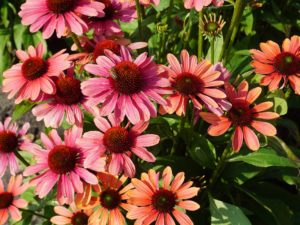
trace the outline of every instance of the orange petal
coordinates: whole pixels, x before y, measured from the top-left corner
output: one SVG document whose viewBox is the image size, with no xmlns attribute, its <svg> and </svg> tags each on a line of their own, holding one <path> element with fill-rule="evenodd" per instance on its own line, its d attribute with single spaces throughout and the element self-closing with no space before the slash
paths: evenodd
<svg viewBox="0 0 300 225">
<path fill-rule="evenodd" d="M 264 135 L 269 136 L 275 136 L 277 132 L 276 128 L 271 124 L 267 122 L 257 121 L 252 121 L 251 126 L 256 129 L 256 130 Z"/>
<path fill-rule="evenodd" d="M 233 135 L 232 142 L 232 146 L 234 151 L 239 151 L 242 145 L 243 141 L 243 133 L 241 127 L 237 126 L 239 127 L 236 127 Z"/>
<path fill-rule="evenodd" d="M 251 129 L 246 126 L 244 126 L 243 129 L 244 138 L 245 142 L 249 149 L 253 150 L 254 151 L 258 150 L 260 146 L 260 144 L 258 138 L 252 129 Z"/>
<path fill-rule="evenodd" d="M 225 122 L 222 122 L 218 124 L 214 125 L 211 125 L 208 129 L 208 133 L 212 136 L 219 136 L 225 133 L 230 127 L 232 123 L 229 121 Z"/>
</svg>

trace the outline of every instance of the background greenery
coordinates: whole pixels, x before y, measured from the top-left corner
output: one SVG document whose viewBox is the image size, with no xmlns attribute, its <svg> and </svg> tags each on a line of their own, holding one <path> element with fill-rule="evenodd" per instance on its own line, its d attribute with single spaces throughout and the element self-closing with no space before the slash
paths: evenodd
<svg viewBox="0 0 300 225">
<path fill-rule="evenodd" d="M 204 189 L 196 199 L 201 205 L 201 211 L 190 213 L 195 224 L 232 225 L 295 225 L 300 224 L 300 200 L 299 191 L 300 179 L 299 175 L 300 139 L 299 129 L 300 125 L 300 97 L 293 94 L 287 88 L 270 94 L 266 92 L 261 95 L 274 101 L 274 110 L 282 116 L 277 122 L 278 136 L 273 138 L 260 137 L 262 148 L 257 152 L 252 153 L 244 147 L 238 154 L 230 155 L 221 169 L 217 166 L 223 151 L 230 140 L 230 134 L 214 138 L 207 135 L 207 125 L 202 121 L 194 128 L 189 127 L 192 115 L 188 115 L 186 120 L 180 122 L 177 116 L 160 117 L 152 120 L 148 133 L 158 133 L 161 137 L 161 142 L 158 146 L 151 149 L 159 157 L 155 165 L 137 162 L 139 173 L 151 168 L 160 169 L 169 164 L 176 172 L 185 170 L 187 178 Z M 232 73 L 232 81 L 246 79 L 256 86 L 260 76 L 253 74 L 250 65 L 251 60 L 248 50 L 252 48 L 258 48 L 260 42 L 272 40 L 280 44 L 286 38 L 300 33 L 300 0 L 263 0 L 261 1 L 249 1 L 244 12 L 236 41 L 227 56 L 226 66 Z M 183 8 L 182 1 L 175 0 L 173 10 L 169 9 L 170 0 L 161 0 L 161 4 L 155 8 L 146 9 L 146 16 L 143 22 L 143 39 L 148 41 L 150 54 L 155 56 L 156 60 L 161 63 L 166 63 L 166 54 L 171 52 L 177 56 L 184 47 L 192 54 L 197 54 L 198 24 L 198 14 L 194 11 L 189 11 Z M 70 48 L 70 43 L 64 39 L 53 37 L 47 41 L 43 40 L 40 33 L 31 34 L 27 27 L 21 25 L 17 14 L 23 1 L 15 0 L 0 0 L 0 74 L 17 61 L 15 54 L 15 49 L 25 49 L 30 45 L 42 42 L 48 46 L 49 53 L 58 51 L 62 48 Z M 31 190 L 23 196 L 31 202 L 30 210 L 49 216 L 53 215 L 53 196 L 49 196 L 41 201 L 35 198 Z M 205 13 L 212 12 L 223 15 L 227 23 L 223 31 L 226 35 L 233 9 L 232 5 L 227 4 L 219 9 L 213 7 L 206 9 Z M 141 41 L 137 29 L 137 22 L 127 24 L 121 24 L 128 38 L 134 41 Z M 14 118 L 18 119 L 34 105 L 27 103 L 23 103 L 15 107 Z M 23 220 L 17 224 L 31 224 L 32 213 L 28 212 L 23 212 Z M 223 36 L 216 40 L 216 52 L 220 52 L 223 40 Z M 209 52 L 209 43 L 205 39 L 204 46 L 204 53 Z M 91 118 L 87 118 L 85 129 L 91 129 Z M 212 183 L 204 182 L 211 180 L 215 176 L 217 167 L 219 172 Z M 209 57 L 208 53 L 204 57 Z"/>
</svg>

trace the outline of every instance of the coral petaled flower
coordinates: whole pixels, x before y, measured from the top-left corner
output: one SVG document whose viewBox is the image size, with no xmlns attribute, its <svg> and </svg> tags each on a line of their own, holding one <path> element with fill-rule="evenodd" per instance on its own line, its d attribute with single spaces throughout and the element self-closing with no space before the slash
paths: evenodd
<svg viewBox="0 0 300 225">
<path fill-rule="evenodd" d="M 300 36 L 294 36 L 289 39 L 285 39 L 282 45 L 282 51 L 278 44 L 272 41 L 269 41 L 265 43 L 261 43 L 260 46 L 261 51 L 253 49 L 249 51 L 251 52 L 253 58 L 252 65 L 254 68 L 256 73 L 264 75 L 260 82 L 260 84 L 264 86 L 268 86 L 270 91 L 276 90 L 279 86 L 284 87 L 288 81 L 296 94 L 300 95 Z"/>
<path fill-rule="evenodd" d="M 108 50 L 104 51 L 108 56 L 99 56 L 96 61 L 97 65 L 89 64 L 85 66 L 85 71 L 100 77 L 96 78 L 92 78 L 82 83 L 82 91 L 89 99 L 87 104 L 94 105 L 101 103 L 100 114 L 104 116 L 108 115 L 114 111 L 114 113 L 118 119 L 122 121 L 126 115 L 130 122 L 134 124 L 138 123 L 141 120 L 147 121 L 151 117 L 155 117 L 157 112 L 155 107 L 150 100 L 151 99 L 160 104 L 166 104 L 166 102 L 161 95 L 170 92 L 164 89 L 164 88 L 169 86 L 169 81 L 159 74 L 159 68 L 153 61 L 153 57 L 147 57 L 147 53 L 143 53 L 134 60 L 133 60 L 129 50 L 123 46 L 121 46 L 121 57 Z"/>
<path fill-rule="evenodd" d="M 70 72 L 66 75 L 61 75 L 57 78 L 53 80 L 56 86 L 56 92 L 54 95 L 50 95 L 43 99 L 45 102 L 33 108 L 32 113 L 36 116 L 38 121 L 44 120 L 46 127 L 50 127 L 57 128 L 62 124 L 65 114 L 66 116 L 66 120 L 68 124 L 73 125 L 80 127 L 83 125 L 83 113 L 80 107 L 82 105 L 87 111 L 90 108 L 85 104 L 87 99 L 82 93 L 80 85 L 81 81 L 75 78 L 74 77 L 72 72 Z"/>
<path fill-rule="evenodd" d="M 5 222 L 7 222 L 9 215 L 10 214 L 13 220 L 18 221 L 22 219 L 22 216 L 19 210 L 19 208 L 25 208 L 28 203 L 24 200 L 17 197 L 24 192 L 25 192 L 28 187 L 28 184 L 22 184 L 22 175 L 15 176 L 17 177 L 12 176 L 9 181 L 7 188 L 7 191 L 4 190 L 4 186 L 2 181 L 0 178 L 0 225 L 8 224 Z"/>
<path fill-rule="evenodd" d="M 122 213 L 123 209 L 127 211 L 131 206 L 124 202 L 127 198 L 126 192 L 132 188 L 132 184 L 124 185 L 127 179 L 124 175 L 119 178 L 107 173 L 98 173 L 97 175 L 100 183 L 95 189 L 93 196 L 90 188 L 88 187 L 83 195 L 79 194 L 81 197 L 75 199 L 78 201 L 85 201 L 85 208 L 93 208 L 98 207 L 90 217 L 90 221 L 94 223 L 98 221 L 98 224 L 105 225 L 109 224 L 110 225 L 114 224 L 121 225 L 125 225 L 126 223 L 125 219 Z"/>
<path fill-rule="evenodd" d="M 76 142 L 87 152 L 87 157 L 85 163 L 88 165 L 100 157 L 107 153 L 111 160 L 108 166 L 108 171 L 114 175 L 119 175 L 123 170 L 126 176 L 131 177 L 135 176 L 135 166 L 131 159 L 131 154 L 133 153 L 142 159 L 148 162 L 153 162 L 156 160 L 152 153 L 151 153 L 145 148 L 158 144 L 160 138 L 158 135 L 150 134 L 141 135 L 148 128 L 148 122 L 144 122 L 142 121 L 130 128 L 121 126 L 120 122 L 112 115 L 109 116 L 109 121 L 101 117 L 96 117 L 94 120 L 95 124 L 101 132 L 95 131 L 91 131 L 84 134 L 82 139 L 80 139 Z"/>
<path fill-rule="evenodd" d="M 37 101 L 42 98 L 46 94 L 54 94 L 56 90 L 55 85 L 52 78 L 58 76 L 64 70 L 68 69 L 72 63 L 67 60 L 68 54 L 63 50 L 55 54 L 48 59 L 44 59 L 43 56 L 46 50 L 42 44 L 39 44 L 35 49 L 32 45 L 28 49 L 28 53 L 19 49 L 16 53 L 17 57 L 21 60 L 21 63 L 15 65 L 11 68 L 4 72 L 3 77 L 4 77 L 3 84 L 3 92 L 9 92 L 8 99 L 10 99 L 16 96 L 15 104 L 19 104 L 22 100 L 28 100 Z"/>
<path fill-rule="evenodd" d="M 232 147 L 234 151 L 239 151 L 244 141 L 249 149 L 254 151 L 259 149 L 260 145 L 258 138 L 253 129 L 253 128 L 260 133 L 267 136 L 272 136 L 276 135 L 276 128 L 270 123 L 263 120 L 271 120 L 279 117 L 278 113 L 270 112 L 265 112 L 273 106 L 273 102 L 264 102 L 254 105 L 255 100 L 260 96 L 261 88 L 259 87 L 249 90 L 247 81 L 242 81 L 236 90 L 231 84 L 227 84 L 225 89 L 232 107 L 224 116 L 218 116 L 214 114 L 205 112 L 201 112 L 200 115 L 205 121 L 211 124 L 208 129 L 208 133 L 213 136 L 218 136 L 224 134 L 231 126 L 235 129 L 232 137 Z"/>
<path fill-rule="evenodd" d="M 22 18 L 22 25 L 30 25 L 30 32 L 37 32 L 42 28 L 43 38 L 47 39 L 47 38 L 51 37 L 55 30 L 58 38 L 63 36 L 69 31 L 78 35 L 80 35 L 84 32 L 88 30 L 87 24 L 83 21 L 81 17 L 82 15 L 91 16 L 104 16 L 103 8 L 104 10 L 104 4 L 95 1 L 87 0 L 38 0 L 40 1 L 32 0 L 28 0 L 21 6 L 21 10 L 18 15 Z"/>
<path fill-rule="evenodd" d="M 187 9 L 195 8 L 197 11 L 201 11 L 204 7 L 210 6 L 208 5 L 212 4 L 217 7 L 219 7 L 223 5 L 224 4 L 224 0 L 184 0 L 184 7 Z"/>
<path fill-rule="evenodd" d="M 90 217 L 94 210 L 90 209 L 81 209 L 77 208 L 75 203 L 73 203 L 69 205 L 71 210 L 70 210 L 62 206 L 55 206 L 54 209 L 55 213 L 59 215 L 53 216 L 50 221 L 54 224 L 61 225 L 65 224 L 66 225 L 68 224 L 73 225 L 99 225 L 99 222 L 90 222 Z"/>
<path fill-rule="evenodd" d="M 156 221 L 155 225 L 175 224 L 173 217 L 177 220 L 179 224 L 186 224 L 193 225 L 192 220 L 182 211 L 184 210 L 195 211 L 201 207 L 195 201 L 188 200 L 198 195 L 200 188 L 192 187 L 193 183 L 192 181 L 184 182 L 185 177 L 183 172 L 178 173 L 174 178 L 170 166 L 164 169 L 162 176 L 162 182 L 160 182 L 160 174 L 151 169 L 147 174 L 143 173 L 140 180 L 135 178 L 131 180 L 134 189 L 127 191 L 128 203 L 133 205 L 128 209 L 127 218 L 134 220 L 136 220 L 135 224 L 151 224 Z"/>
<path fill-rule="evenodd" d="M 20 150 L 24 150 L 33 148 L 36 145 L 32 143 L 30 139 L 25 136 L 30 126 L 29 123 L 25 123 L 19 131 L 19 129 L 16 123 L 13 123 L 11 117 L 7 117 L 4 122 L 5 123 L 0 122 L 0 178 L 3 176 L 8 166 L 9 166 L 11 175 L 14 175 L 18 172 L 19 168 L 15 153 Z"/>
<path fill-rule="evenodd" d="M 175 111 L 178 116 L 185 115 L 188 102 L 190 99 L 193 103 L 195 108 L 199 110 L 203 109 L 203 105 L 212 107 L 216 109 L 220 107 L 216 101 L 217 100 L 221 100 L 226 98 L 225 93 L 218 88 L 223 85 L 225 82 L 219 79 L 221 72 L 214 70 L 213 66 L 208 61 L 204 60 L 197 64 L 197 56 L 190 56 L 186 50 L 181 51 L 181 64 L 174 55 L 168 54 L 167 58 L 170 65 L 169 67 L 165 67 L 169 74 L 169 79 L 174 90 L 172 95 L 167 98 L 167 103 L 169 104 L 160 107 L 160 113 L 166 113 L 173 114 Z"/>
<path fill-rule="evenodd" d="M 136 12 L 135 11 L 134 7 L 127 3 L 122 3 L 118 0 L 95 0 L 95 2 L 100 2 L 104 4 L 105 6 L 104 11 L 105 15 L 100 14 L 96 17 L 91 17 L 87 19 L 89 27 L 94 29 L 94 36 L 96 37 L 103 36 L 103 35 L 107 37 L 114 36 L 122 36 L 124 35 L 120 27 L 120 25 L 114 20 L 118 20 L 124 22 L 131 22 L 135 17 Z"/>
<path fill-rule="evenodd" d="M 79 146 L 75 144 L 76 139 L 80 138 L 82 133 L 82 128 L 74 127 L 64 132 L 64 143 L 60 138 L 56 130 L 53 130 L 49 133 L 49 137 L 42 133 L 41 136 L 41 140 L 46 149 L 36 149 L 30 151 L 36 159 L 36 164 L 28 167 L 24 170 L 24 175 L 27 176 L 39 173 L 41 173 L 30 181 L 31 184 L 35 185 L 35 190 L 39 197 L 43 198 L 49 193 L 56 183 L 58 183 L 57 190 L 57 199 L 60 204 L 68 203 L 69 204 L 74 201 L 74 192 L 83 192 L 83 184 L 81 179 L 90 184 L 97 184 L 98 180 L 95 175 L 90 172 L 85 168 L 83 166 L 86 155 L 84 151 Z M 89 165 L 92 170 L 99 171 L 103 171 L 105 162 L 100 159 L 97 159 L 94 164 Z"/>
</svg>

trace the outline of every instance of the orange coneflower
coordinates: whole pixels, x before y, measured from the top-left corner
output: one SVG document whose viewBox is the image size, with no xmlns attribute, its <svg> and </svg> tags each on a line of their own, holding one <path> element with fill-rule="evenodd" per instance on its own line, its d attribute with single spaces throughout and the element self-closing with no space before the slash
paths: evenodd
<svg viewBox="0 0 300 225">
<path fill-rule="evenodd" d="M 175 224 L 172 214 L 180 224 L 186 224 L 193 225 L 193 223 L 189 217 L 181 209 L 193 211 L 197 210 L 200 206 L 195 202 L 187 199 L 195 197 L 200 189 L 196 187 L 191 187 L 193 183 L 192 180 L 184 183 L 184 173 L 182 172 L 177 174 L 173 180 L 172 168 L 168 167 L 163 171 L 162 178 L 162 182 L 160 182 L 159 173 L 157 173 L 151 169 L 147 174 L 143 172 L 141 179 L 132 179 L 132 184 L 135 188 L 127 192 L 129 198 L 127 202 L 133 206 L 128 209 L 127 218 L 136 220 L 135 224 L 143 224 L 148 225 L 156 221 L 156 225 Z"/>
<path fill-rule="evenodd" d="M 265 86 L 269 86 L 270 91 L 276 90 L 279 86 L 281 81 L 283 80 L 281 87 L 285 86 L 288 79 L 291 86 L 294 90 L 296 94 L 300 94 L 300 36 L 294 36 L 290 39 L 285 39 L 282 45 L 282 51 L 278 44 L 272 41 L 260 44 L 261 51 L 254 49 L 250 50 L 253 60 L 251 65 L 255 68 L 255 72 L 264 75 L 260 82 L 261 85 Z"/>
<path fill-rule="evenodd" d="M 214 114 L 205 112 L 201 112 L 200 115 L 205 121 L 212 125 L 208 128 L 208 133 L 213 136 L 218 136 L 224 134 L 230 127 L 234 127 L 234 133 L 232 139 L 232 146 L 235 151 L 239 151 L 242 145 L 244 140 L 249 149 L 254 150 L 258 150 L 260 146 L 258 138 L 252 129 L 253 128 L 260 133 L 267 136 L 272 136 L 276 135 L 276 128 L 271 124 L 261 120 L 271 120 L 279 117 L 278 113 L 270 112 L 265 112 L 273 106 L 273 102 L 264 102 L 253 106 L 253 104 L 260 94 L 262 89 L 259 87 L 249 90 L 248 83 L 247 81 L 243 81 L 236 90 L 231 84 L 227 84 L 225 89 L 232 107 L 229 112 L 222 116 L 218 116 Z"/>
</svg>

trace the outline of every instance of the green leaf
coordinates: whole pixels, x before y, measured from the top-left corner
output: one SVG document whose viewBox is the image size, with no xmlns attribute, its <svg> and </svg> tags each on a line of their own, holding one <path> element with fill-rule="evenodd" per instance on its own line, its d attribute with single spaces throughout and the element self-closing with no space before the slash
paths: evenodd
<svg viewBox="0 0 300 225">
<path fill-rule="evenodd" d="M 283 115 L 287 114 L 288 110 L 288 105 L 286 100 L 282 98 L 276 97 L 274 97 L 274 111 L 280 115 L 282 116 Z"/>
<path fill-rule="evenodd" d="M 291 160 L 287 158 L 278 155 L 273 151 L 268 151 L 268 149 L 264 149 L 267 151 L 261 151 L 262 149 L 259 150 L 259 151 L 245 155 L 240 155 L 235 157 L 228 160 L 230 162 L 235 162 L 242 161 L 248 164 L 250 164 L 258 167 L 262 167 L 264 168 L 273 166 L 286 167 L 298 168 L 297 164 Z"/>
<path fill-rule="evenodd" d="M 24 101 L 19 104 L 15 106 L 12 116 L 12 119 L 15 121 L 22 117 L 25 114 L 30 110 L 31 110 L 32 107 L 36 105 L 36 103 L 32 103 L 27 101 Z"/>
<path fill-rule="evenodd" d="M 226 203 L 216 199 L 213 199 L 210 195 L 209 197 L 210 206 L 211 218 L 211 225 L 251 225 L 251 223 L 240 208 L 234 205 Z"/>
<path fill-rule="evenodd" d="M 216 154 L 215 148 L 211 142 L 209 140 L 198 134 L 197 133 L 194 138 L 190 148 L 189 151 L 190 154 L 192 159 L 196 161 L 199 165 L 207 167 L 211 169 L 213 169 L 215 166 Z"/>
<path fill-rule="evenodd" d="M 217 37 L 216 37 L 214 41 L 215 51 L 214 50 L 215 56 L 214 55 L 215 59 L 219 58 L 219 56 L 221 52 L 223 44 L 223 37 L 222 35 Z M 211 47 L 210 47 L 205 58 L 208 60 L 211 60 Z"/>
<path fill-rule="evenodd" d="M 22 49 L 23 39 L 23 35 L 27 28 L 21 24 L 15 24 L 13 30 L 14 28 L 14 41 L 17 48 L 18 49 Z"/>
</svg>

